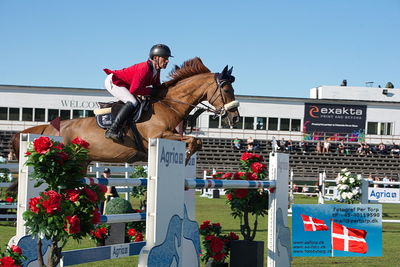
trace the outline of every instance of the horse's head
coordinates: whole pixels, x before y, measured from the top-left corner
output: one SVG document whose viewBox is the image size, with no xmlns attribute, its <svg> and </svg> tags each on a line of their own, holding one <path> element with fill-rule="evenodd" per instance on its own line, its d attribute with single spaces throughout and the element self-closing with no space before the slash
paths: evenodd
<svg viewBox="0 0 400 267">
<path fill-rule="evenodd" d="M 240 117 L 238 109 L 239 102 L 235 100 L 234 91 L 232 84 L 235 80 L 235 78 L 232 74 L 233 66 L 228 71 L 228 66 L 226 66 L 221 73 L 215 73 L 215 77 L 216 85 L 215 89 L 208 90 L 207 95 L 207 101 L 217 109 L 217 113 L 221 116 L 225 123 L 231 126 L 238 122 Z"/>
</svg>

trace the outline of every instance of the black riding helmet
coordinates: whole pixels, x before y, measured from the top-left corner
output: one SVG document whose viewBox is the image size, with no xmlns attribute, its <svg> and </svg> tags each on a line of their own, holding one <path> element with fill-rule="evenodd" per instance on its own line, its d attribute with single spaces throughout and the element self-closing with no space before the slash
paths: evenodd
<svg viewBox="0 0 400 267">
<path fill-rule="evenodd" d="M 170 48 L 166 45 L 162 44 L 157 44 L 151 47 L 153 48 L 150 49 L 149 58 L 152 59 L 153 59 L 154 56 L 168 57 L 172 57 Z"/>
</svg>

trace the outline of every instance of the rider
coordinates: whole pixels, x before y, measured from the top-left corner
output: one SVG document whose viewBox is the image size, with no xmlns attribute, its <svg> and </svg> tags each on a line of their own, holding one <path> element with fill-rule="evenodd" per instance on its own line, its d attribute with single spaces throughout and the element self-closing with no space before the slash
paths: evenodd
<svg viewBox="0 0 400 267">
<path fill-rule="evenodd" d="M 163 44 L 156 44 L 150 49 L 149 58 L 147 61 L 133 65 L 129 67 L 118 70 L 103 69 L 107 75 L 105 82 L 105 88 L 115 97 L 125 103 L 115 118 L 114 122 L 106 132 L 104 137 L 117 141 L 121 141 L 122 139 L 121 127 L 138 104 L 138 103 L 134 95 L 153 95 L 157 94 L 157 89 L 161 87 L 160 78 L 160 70 L 166 68 L 169 61 L 169 57 L 172 57 L 170 48 Z"/>
</svg>

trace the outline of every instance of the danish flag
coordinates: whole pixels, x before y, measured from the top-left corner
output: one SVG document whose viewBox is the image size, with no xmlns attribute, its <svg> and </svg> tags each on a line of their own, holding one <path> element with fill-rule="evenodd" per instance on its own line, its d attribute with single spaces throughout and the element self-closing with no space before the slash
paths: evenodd
<svg viewBox="0 0 400 267">
<path fill-rule="evenodd" d="M 338 250 L 352 252 L 361 253 L 365 254 L 368 250 L 368 246 L 366 240 L 365 240 L 367 233 L 365 230 L 356 229 L 347 227 L 343 225 L 332 222 L 332 247 L 334 250 Z"/>
<path fill-rule="evenodd" d="M 305 215 L 301 214 L 302 220 L 303 220 L 304 228 L 305 231 L 327 231 L 328 229 L 328 227 L 323 220 L 318 219 Z"/>
</svg>

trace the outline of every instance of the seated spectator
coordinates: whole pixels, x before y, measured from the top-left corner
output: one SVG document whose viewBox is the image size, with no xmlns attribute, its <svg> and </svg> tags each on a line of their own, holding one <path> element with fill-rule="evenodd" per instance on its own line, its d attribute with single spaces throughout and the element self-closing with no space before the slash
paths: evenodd
<svg viewBox="0 0 400 267">
<path fill-rule="evenodd" d="M 302 189 L 303 194 L 304 193 L 308 193 L 309 192 L 309 188 L 308 185 L 304 185 Z"/>
<path fill-rule="evenodd" d="M 397 154 L 395 155 L 399 155 L 400 153 L 400 149 L 399 145 L 396 145 L 393 141 L 393 144 L 391 148 L 391 154 L 393 155 Z"/>
<path fill-rule="evenodd" d="M 327 140 L 329 139 L 325 139 L 323 144 L 323 148 L 322 152 L 325 153 L 329 153 L 330 145 L 331 145 L 329 141 Z"/>
<path fill-rule="evenodd" d="M 254 141 L 252 137 L 249 137 L 247 140 L 247 150 L 248 152 L 252 152 L 254 148 Z"/>
<path fill-rule="evenodd" d="M 253 151 L 259 150 L 261 145 L 260 144 L 257 140 L 254 140 L 253 143 Z"/>
<path fill-rule="evenodd" d="M 287 142 L 287 149 L 289 152 L 290 153 L 294 151 L 294 147 L 293 143 L 291 139 L 290 138 Z"/>
<path fill-rule="evenodd" d="M 234 148 L 240 150 L 242 148 L 241 141 L 237 136 L 233 141 L 233 144 Z"/>
<path fill-rule="evenodd" d="M 308 143 L 306 141 L 302 140 L 299 142 L 299 148 L 301 152 L 306 153 L 308 152 Z"/>
<path fill-rule="evenodd" d="M 358 143 L 359 147 L 358 145 L 357 152 L 358 154 L 363 155 L 364 153 L 364 148 L 362 143 Z"/>
<path fill-rule="evenodd" d="M 315 152 L 317 153 L 321 153 L 322 151 L 322 147 L 321 142 L 322 141 L 318 140 L 315 148 Z"/>
<path fill-rule="evenodd" d="M 381 180 L 384 182 L 390 182 L 389 178 L 387 176 L 383 176 L 385 177 Z M 388 184 L 383 184 L 383 186 L 384 188 L 389 187 Z"/>
<path fill-rule="evenodd" d="M 386 147 L 384 143 L 383 145 L 382 141 L 378 146 L 377 149 L 377 153 L 382 154 L 382 155 L 386 154 Z"/>
<path fill-rule="evenodd" d="M 370 148 L 369 143 L 368 145 L 365 141 L 363 144 L 363 149 L 364 155 L 371 155 L 372 153 L 371 149 Z"/>
<path fill-rule="evenodd" d="M 344 143 L 344 139 L 343 141 L 342 139 L 338 146 L 338 153 L 345 154 L 346 150 L 346 147 Z"/>
<path fill-rule="evenodd" d="M 273 152 L 275 152 L 279 150 L 278 142 L 277 141 L 275 137 L 273 135 L 271 142 L 272 153 Z"/>
<path fill-rule="evenodd" d="M 381 180 L 377 177 L 374 177 L 374 181 L 378 182 Z M 373 184 L 373 187 L 376 188 L 380 187 L 380 185 L 378 184 Z"/>
</svg>

